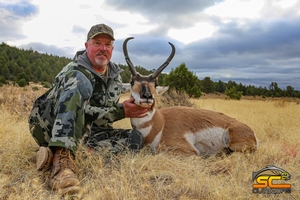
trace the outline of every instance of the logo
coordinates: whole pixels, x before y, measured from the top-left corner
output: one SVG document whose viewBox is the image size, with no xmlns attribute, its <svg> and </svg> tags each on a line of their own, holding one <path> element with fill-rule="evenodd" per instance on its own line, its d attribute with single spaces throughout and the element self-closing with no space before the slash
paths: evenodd
<svg viewBox="0 0 300 200">
<path fill-rule="evenodd" d="M 290 184 L 286 184 L 286 181 L 290 180 L 291 176 L 287 171 L 277 167 L 273 165 L 270 165 L 256 172 L 252 172 L 252 181 L 254 181 L 252 192 L 258 194 L 276 194 L 287 193 L 291 193 L 291 186 Z"/>
</svg>

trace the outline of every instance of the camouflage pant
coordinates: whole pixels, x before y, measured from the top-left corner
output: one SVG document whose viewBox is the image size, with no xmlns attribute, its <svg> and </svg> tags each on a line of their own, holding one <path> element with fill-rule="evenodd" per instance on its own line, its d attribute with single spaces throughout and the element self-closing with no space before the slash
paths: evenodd
<svg viewBox="0 0 300 200">
<path fill-rule="evenodd" d="M 90 148 L 97 150 L 101 152 L 109 152 L 115 154 L 128 150 L 139 151 L 144 146 L 144 142 L 143 137 L 141 133 L 135 129 L 129 130 L 131 129 L 107 129 L 103 128 L 93 127 L 90 131 L 86 131 L 83 137 L 83 145 L 86 145 Z M 41 134 L 35 134 L 31 131 L 33 137 L 39 146 L 49 146 L 52 150 L 56 146 L 63 146 L 68 148 L 67 144 L 67 140 L 75 140 L 72 138 L 62 138 L 66 141 L 62 142 L 61 140 L 51 141 L 51 136 L 45 133 Z M 76 141 L 77 145 L 81 141 Z M 77 151 L 74 148 L 70 150 Z"/>
<path fill-rule="evenodd" d="M 85 144 L 89 147 L 97 150 L 100 152 L 109 152 L 115 154 L 129 149 L 130 150 L 137 151 L 141 149 L 144 145 L 144 142 L 143 137 L 141 133 L 135 129 L 130 130 L 118 129 L 106 129 L 95 127 L 94 126 L 91 130 L 90 134 L 86 134 L 83 140 L 84 145 Z"/>
</svg>

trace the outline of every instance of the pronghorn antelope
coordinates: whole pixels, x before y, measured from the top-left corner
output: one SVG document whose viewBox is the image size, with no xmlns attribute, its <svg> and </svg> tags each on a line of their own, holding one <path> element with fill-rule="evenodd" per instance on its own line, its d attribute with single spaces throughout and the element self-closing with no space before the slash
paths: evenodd
<svg viewBox="0 0 300 200">
<path fill-rule="evenodd" d="M 137 105 L 144 106 L 152 105 L 144 118 L 131 118 L 131 123 L 133 127 L 141 132 L 144 138 L 145 145 L 151 145 L 152 150 L 161 149 L 170 149 L 181 154 L 190 155 L 210 155 L 215 154 L 224 150 L 230 151 L 243 151 L 247 150 L 252 151 L 256 150 L 257 146 L 257 140 L 254 131 L 245 124 L 240 122 L 235 119 L 218 112 L 203 109 L 199 109 L 179 106 L 162 108 L 158 110 L 155 106 L 154 94 L 163 94 L 169 87 L 161 87 L 157 85 L 157 77 L 169 63 L 172 59 L 175 53 L 175 48 L 173 44 L 169 43 L 172 48 L 172 52 L 166 61 L 152 74 L 148 76 L 140 75 L 135 69 L 128 55 L 127 46 L 127 42 L 134 37 L 130 37 L 125 40 L 123 44 L 123 48 L 125 59 L 132 74 L 130 83 L 122 85 L 123 92 L 130 91 Z"/>
</svg>

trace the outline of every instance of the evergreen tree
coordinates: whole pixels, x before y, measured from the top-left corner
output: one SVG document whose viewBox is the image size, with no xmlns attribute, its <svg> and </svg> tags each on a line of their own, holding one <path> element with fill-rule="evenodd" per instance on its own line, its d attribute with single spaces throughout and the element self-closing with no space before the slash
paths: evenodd
<svg viewBox="0 0 300 200">
<path fill-rule="evenodd" d="M 5 84 L 6 84 L 6 80 L 5 77 L 1 76 L 0 77 L 0 85 Z"/>
<path fill-rule="evenodd" d="M 9 80 L 11 76 L 11 74 L 7 65 L 5 65 L 2 70 L 2 76 L 7 80 Z"/>
<path fill-rule="evenodd" d="M 226 89 L 225 83 L 220 80 L 215 84 L 215 91 L 220 93 L 224 93 Z"/>
<path fill-rule="evenodd" d="M 272 97 L 278 97 L 282 96 L 283 93 L 281 89 L 279 88 L 277 83 L 276 82 L 272 82 L 269 87 Z"/>
<path fill-rule="evenodd" d="M 295 96 L 294 88 L 291 86 L 287 86 L 286 89 L 286 94 L 288 97 L 292 97 Z"/>
<path fill-rule="evenodd" d="M 213 93 L 214 91 L 214 82 L 209 78 L 211 77 L 205 77 L 202 82 L 202 91 L 208 94 L 209 93 Z"/>
<path fill-rule="evenodd" d="M 188 69 L 184 63 L 181 64 L 181 65 L 176 68 L 171 70 L 169 74 L 165 76 L 164 80 L 164 85 L 169 85 L 170 89 L 175 89 L 180 92 L 185 92 L 191 97 L 199 98 L 201 96 L 201 92 L 199 86 L 199 80 L 197 76 L 190 71 Z"/>
</svg>

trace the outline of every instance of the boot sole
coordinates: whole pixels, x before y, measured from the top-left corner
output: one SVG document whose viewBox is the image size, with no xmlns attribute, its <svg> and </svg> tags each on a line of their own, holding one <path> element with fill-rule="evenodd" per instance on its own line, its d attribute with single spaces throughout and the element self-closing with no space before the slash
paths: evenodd
<svg viewBox="0 0 300 200">
<path fill-rule="evenodd" d="M 52 165 L 53 155 L 52 151 L 47 147 L 45 147 L 41 146 L 38 151 L 37 154 L 36 164 L 37 170 L 42 170 L 47 168 L 51 166 Z"/>
</svg>

